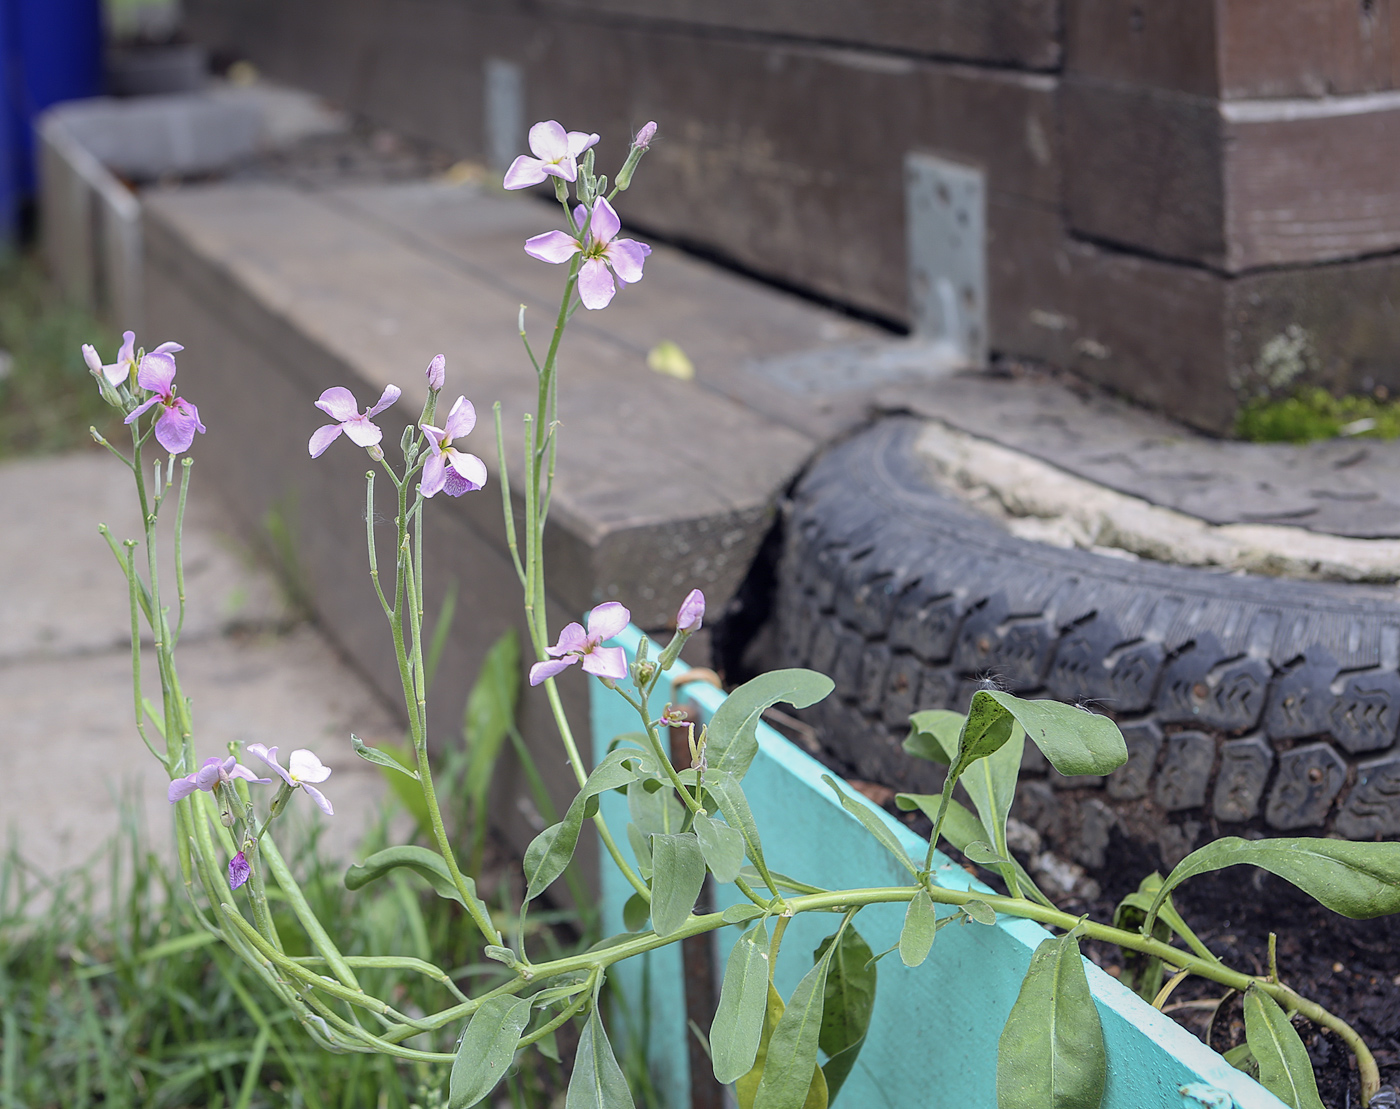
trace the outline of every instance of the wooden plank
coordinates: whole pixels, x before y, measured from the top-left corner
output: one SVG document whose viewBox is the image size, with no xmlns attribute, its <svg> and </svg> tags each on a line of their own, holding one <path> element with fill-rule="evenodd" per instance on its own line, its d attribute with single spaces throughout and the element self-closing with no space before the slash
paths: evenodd
<svg viewBox="0 0 1400 1109">
<path fill-rule="evenodd" d="M 1056 69 L 1060 60 L 1057 4 L 1052 0 L 544 0 L 544 8 L 581 15 L 624 17 L 650 22 L 685 24 L 717 30 L 762 33 L 933 56 L 1041 69 Z"/>
<path fill-rule="evenodd" d="M 1065 11 L 1065 72 L 1135 85 L 1232 99 L 1340 95 L 1395 88 L 1400 80 L 1400 4 L 1395 0 L 1168 0 L 1150 5 L 1140 0 L 1067 0 Z"/>
</svg>

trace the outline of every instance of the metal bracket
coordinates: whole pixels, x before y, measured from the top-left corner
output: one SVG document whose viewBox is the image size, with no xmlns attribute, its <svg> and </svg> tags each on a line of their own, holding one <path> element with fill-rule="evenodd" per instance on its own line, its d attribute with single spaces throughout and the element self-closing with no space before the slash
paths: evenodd
<svg viewBox="0 0 1400 1109">
<path fill-rule="evenodd" d="M 985 174 L 980 170 L 929 154 L 909 153 L 905 159 L 907 249 L 909 268 L 909 300 L 914 336 L 931 343 L 948 344 L 962 364 L 980 366 L 986 364 L 988 344 Z"/>
<path fill-rule="evenodd" d="M 486 154 L 492 168 L 504 172 L 524 148 L 526 135 L 523 68 L 517 64 L 500 58 L 487 58 L 484 67 L 484 126 Z"/>
</svg>

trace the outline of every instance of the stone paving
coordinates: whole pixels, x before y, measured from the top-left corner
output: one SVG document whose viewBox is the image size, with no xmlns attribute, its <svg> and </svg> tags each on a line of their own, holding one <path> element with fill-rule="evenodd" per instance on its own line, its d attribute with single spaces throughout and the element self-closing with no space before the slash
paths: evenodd
<svg viewBox="0 0 1400 1109">
<path fill-rule="evenodd" d="M 117 829 L 124 798 L 137 803 L 150 843 L 163 851 L 169 845 L 165 773 L 144 748 L 133 724 L 128 605 L 124 581 L 96 526 L 105 521 L 119 539 L 140 535 L 130 473 L 103 451 L 0 464 L 0 579 L 0 769 L 0 834 L 17 836 L 23 856 L 46 873 L 75 865 L 92 856 Z M 186 692 L 192 697 L 199 756 L 224 753 L 229 741 L 312 748 L 334 772 L 325 789 L 337 809 L 332 819 L 306 805 L 300 819 L 329 819 L 323 843 L 334 858 L 349 858 L 386 799 L 379 770 L 352 755 L 348 737 L 351 730 L 371 744 L 400 737 L 399 725 L 312 625 L 296 620 L 272 578 L 252 561 L 246 547 L 223 530 L 220 510 L 195 464 L 185 536 L 189 611 L 177 658 Z M 144 670 L 145 695 L 158 700 L 153 653 L 147 650 Z M 161 580 L 174 581 L 167 564 Z"/>
</svg>

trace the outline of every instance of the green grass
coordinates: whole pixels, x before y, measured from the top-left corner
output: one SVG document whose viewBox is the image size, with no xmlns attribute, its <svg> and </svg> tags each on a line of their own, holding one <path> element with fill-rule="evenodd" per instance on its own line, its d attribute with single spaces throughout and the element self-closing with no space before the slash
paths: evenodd
<svg viewBox="0 0 1400 1109">
<path fill-rule="evenodd" d="M 0 381 L 0 458 L 64 451 L 92 443 L 87 429 L 94 424 L 106 435 L 120 429 L 120 421 L 101 399 L 81 356 L 80 347 L 85 342 L 94 344 L 106 361 L 114 358 L 120 338 L 80 309 L 64 303 L 31 254 L 12 254 L 0 258 L 0 348 L 10 355 L 8 371 Z"/>
<path fill-rule="evenodd" d="M 1388 439 L 1400 438 L 1400 400 L 1382 400 L 1370 395 L 1352 395 L 1337 397 L 1320 388 L 1309 388 L 1283 400 L 1257 401 L 1242 408 L 1237 418 L 1236 434 L 1247 441 L 1303 443 L 1334 438 L 1345 433 L 1357 437 Z M 1356 426 L 1361 421 L 1368 421 L 1371 426 Z"/>
<path fill-rule="evenodd" d="M 166 864 L 142 842 L 129 818 L 122 833 L 87 867 L 54 877 L 35 872 L 14 845 L 0 860 L 0 1109 L 84 1109 L 97 1106 L 139 1109 L 303 1107 L 315 1109 L 433 1109 L 446 1087 L 447 1068 L 360 1054 L 333 1055 L 316 1047 L 253 974 L 195 923 L 176 866 Z M 401 954 L 433 959 L 479 990 L 504 973 L 496 963 L 474 964 L 474 930 L 461 910 L 400 875 L 353 895 L 343 888 L 340 868 L 317 851 L 314 830 L 308 843 L 286 853 L 299 861 L 303 890 L 345 954 Z M 363 985 L 404 1009 L 432 1011 L 449 1001 L 442 987 L 419 976 L 382 970 L 362 973 Z M 533 1056 L 502 1088 L 513 1106 L 549 1106 L 563 1086 L 562 1070 Z M 300 932 L 291 915 L 276 914 L 290 954 L 306 954 L 295 941 Z M 460 1028 L 446 1028 L 431 1045 L 422 1036 L 412 1045 L 450 1052 Z M 535 941 L 542 950 L 558 944 L 542 913 Z"/>
</svg>

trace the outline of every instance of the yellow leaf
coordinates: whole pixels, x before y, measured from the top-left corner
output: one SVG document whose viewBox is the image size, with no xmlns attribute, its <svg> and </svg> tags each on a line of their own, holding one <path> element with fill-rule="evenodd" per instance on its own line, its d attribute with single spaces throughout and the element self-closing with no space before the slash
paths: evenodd
<svg viewBox="0 0 1400 1109">
<path fill-rule="evenodd" d="M 647 366 L 654 371 L 684 381 L 692 380 L 695 375 L 694 365 L 682 349 L 675 343 L 669 340 L 663 340 L 650 350 L 647 356 Z"/>
</svg>

